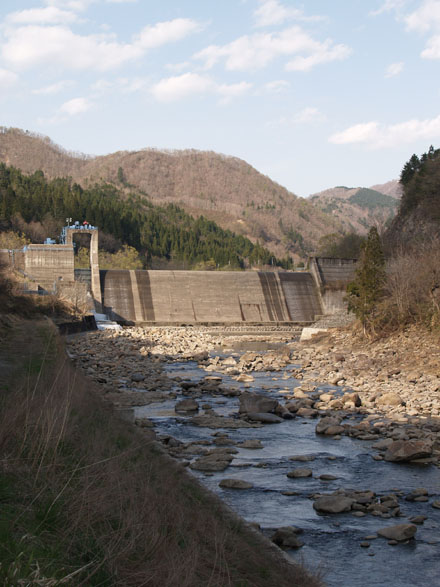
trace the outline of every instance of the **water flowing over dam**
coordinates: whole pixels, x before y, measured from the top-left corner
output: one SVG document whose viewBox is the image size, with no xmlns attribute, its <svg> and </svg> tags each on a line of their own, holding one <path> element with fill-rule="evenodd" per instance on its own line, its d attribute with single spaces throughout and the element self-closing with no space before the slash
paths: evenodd
<svg viewBox="0 0 440 587">
<path fill-rule="evenodd" d="M 129 322 L 203 323 L 208 322 L 232 323 L 243 322 L 251 323 L 270 322 L 311 322 L 322 310 L 319 292 L 311 273 L 302 272 L 293 273 L 255 272 L 233 272 L 188 271 L 100 270 L 103 310 L 114 320 Z"/>
</svg>

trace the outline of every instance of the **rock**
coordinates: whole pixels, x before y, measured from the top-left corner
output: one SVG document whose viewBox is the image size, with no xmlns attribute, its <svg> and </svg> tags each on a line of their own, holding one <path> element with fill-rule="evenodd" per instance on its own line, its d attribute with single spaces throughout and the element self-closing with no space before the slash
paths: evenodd
<svg viewBox="0 0 440 587">
<path fill-rule="evenodd" d="M 336 418 L 328 416 L 321 419 L 316 426 L 315 431 L 318 434 L 326 434 L 327 429 L 330 427 L 334 427 L 341 428 L 341 431 L 345 430 L 343 428 L 339 426 L 340 422 L 341 421 L 337 418 Z M 336 434 L 340 432 L 334 432 Z"/>
<path fill-rule="evenodd" d="M 281 547 L 288 548 L 300 548 L 303 544 L 298 538 L 297 534 L 302 531 L 294 527 L 283 527 L 276 530 L 271 539 L 274 543 Z"/>
<path fill-rule="evenodd" d="M 246 415 L 249 420 L 259 422 L 265 424 L 269 424 L 280 423 L 284 421 L 283 419 L 276 415 L 271 413 L 248 413 Z"/>
<path fill-rule="evenodd" d="M 313 455 L 294 455 L 289 457 L 289 460 L 293 461 L 306 462 L 313 461 L 315 460 L 315 456 Z"/>
<path fill-rule="evenodd" d="M 297 468 L 287 473 L 287 477 L 292 478 L 304 478 L 311 477 L 312 475 L 312 470 L 308 468 Z"/>
<path fill-rule="evenodd" d="M 385 393 L 379 396 L 375 401 L 376 405 L 381 406 L 399 406 L 404 403 L 402 399 L 399 394 L 392 392 L 388 392 L 390 393 Z"/>
<path fill-rule="evenodd" d="M 258 439 L 247 439 L 241 443 L 237 445 L 237 446 L 241 448 L 252 449 L 260 449 L 264 448 L 260 440 Z"/>
<path fill-rule="evenodd" d="M 427 518 L 427 517 L 423 515 L 418 515 L 420 516 L 416 516 L 409 518 L 409 520 L 412 524 L 421 525 L 422 525 Z"/>
<path fill-rule="evenodd" d="M 196 470 L 211 472 L 221 471 L 227 468 L 234 457 L 226 454 L 210 454 L 212 455 L 203 456 L 198 459 L 194 462 L 190 464 L 190 468 Z"/>
<path fill-rule="evenodd" d="M 431 456 L 432 452 L 432 445 L 428 441 L 420 440 L 395 440 L 388 448 L 384 456 L 384 460 L 391 462 L 403 462 Z"/>
<path fill-rule="evenodd" d="M 145 376 L 141 373 L 136 372 L 138 373 L 133 373 L 130 378 L 134 382 L 141 382 L 145 380 Z"/>
<path fill-rule="evenodd" d="M 368 548 L 370 547 L 370 543 L 368 541 L 364 541 L 360 543 L 360 546 L 364 548 Z"/>
<path fill-rule="evenodd" d="M 278 405 L 278 401 L 260 394 L 246 392 L 241 394 L 239 398 L 239 413 L 243 414 L 254 413 L 268 413 L 272 412 L 276 409 Z"/>
<path fill-rule="evenodd" d="M 317 417 L 319 413 L 318 410 L 311 408 L 302 407 L 297 410 L 297 416 L 308 418 L 313 418 Z"/>
<path fill-rule="evenodd" d="M 253 486 L 253 484 L 249 482 L 239 479 L 230 478 L 226 478 L 219 482 L 219 487 L 223 488 L 232 489 L 236 489 L 240 490 L 251 489 Z"/>
<path fill-rule="evenodd" d="M 394 441 L 390 438 L 386 438 L 386 439 L 381 440 L 376 443 L 372 445 L 372 448 L 379 450 L 384 450 L 388 449 L 390 445 L 392 445 Z"/>
<path fill-rule="evenodd" d="M 175 411 L 178 412 L 193 412 L 198 411 L 199 407 L 198 403 L 193 399 L 184 399 L 184 400 L 177 402 L 175 406 Z"/>
<path fill-rule="evenodd" d="M 319 498 L 314 502 L 313 507 L 315 510 L 321 513 L 341 513 L 350 511 L 355 500 L 342 495 L 327 495 Z"/>
<path fill-rule="evenodd" d="M 338 477 L 330 474 L 323 474 L 319 476 L 319 479 L 325 481 L 329 481 L 338 479 Z"/>
<path fill-rule="evenodd" d="M 236 377 L 236 381 L 241 382 L 250 382 L 254 381 L 254 377 L 251 375 L 244 373 L 243 373 Z"/>
<path fill-rule="evenodd" d="M 440 509 L 440 500 L 437 500 L 433 501 L 431 505 L 432 505 L 432 507 L 436 509 Z"/>
<path fill-rule="evenodd" d="M 355 407 L 360 407 L 362 404 L 361 399 L 358 393 L 354 392 L 350 393 L 346 393 L 342 396 L 341 401 L 345 404 L 349 403 L 353 403 Z"/>
<path fill-rule="evenodd" d="M 399 525 L 390 526 L 377 530 L 377 534 L 385 538 L 399 542 L 408 540 L 414 537 L 417 531 L 416 525 L 412 524 L 397 524 Z"/>
<path fill-rule="evenodd" d="M 230 356 L 228 357 L 222 361 L 222 365 L 225 366 L 236 366 L 237 362 L 232 356 Z"/>
</svg>

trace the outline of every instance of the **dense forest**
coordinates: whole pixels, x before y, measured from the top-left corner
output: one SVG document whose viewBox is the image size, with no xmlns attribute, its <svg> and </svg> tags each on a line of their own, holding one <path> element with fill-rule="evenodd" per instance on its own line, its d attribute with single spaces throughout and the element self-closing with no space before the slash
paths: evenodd
<svg viewBox="0 0 440 587">
<path fill-rule="evenodd" d="M 216 223 L 201 216 L 195 219 L 175 204 L 160 206 L 149 203 L 147 199 L 133 194 L 126 195 L 110 184 L 98 184 L 85 189 L 68 178 L 60 178 L 48 181 L 41 170 L 26 176 L 18 169 L 0 163 L 0 231 L 17 230 L 37 243 L 47 236 L 57 237 L 66 218 L 85 220 L 101 229 L 103 247 L 113 253 L 125 246 L 133 247 L 140 253 L 144 267 L 150 267 L 153 259 L 158 258 L 168 262 L 178 260 L 184 262 L 185 268 L 210 268 L 243 269 L 247 266 L 270 264 L 288 269 L 293 267 L 291 258 L 278 259 L 266 248 L 228 230 L 221 229 Z"/>
</svg>

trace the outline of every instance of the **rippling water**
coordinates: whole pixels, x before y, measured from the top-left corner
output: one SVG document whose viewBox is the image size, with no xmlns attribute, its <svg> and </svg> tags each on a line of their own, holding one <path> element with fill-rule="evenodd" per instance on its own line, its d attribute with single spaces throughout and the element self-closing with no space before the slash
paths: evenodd
<svg viewBox="0 0 440 587">
<path fill-rule="evenodd" d="M 387 586 L 406 587 L 414 586 L 440 586 L 440 511 L 432 508 L 431 503 L 440 494 L 440 470 L 432 466 L 394 464 L 372 460 L 372 441 L 362 441 L 344 436 L 339 440 L 315 434 L 316 421 L 298 418 L 256 429 L 216 430 L 191 425 L 188 418 L 175 415 L 174 402 L 181 400 L 179 395 L 175 401 L 136 408 L 137 417 L 147 416 L 153 420 L 158 434 L 170 435 L 181 441 L 212 440 L 214 432 L 224 432 L 236 442 L 254 438 L 260 440 L 265 448 L 257 450 L 239 448 L 231 464 L 225 471 L 207 475 L 196 471 L 192 472 L 204 485 L 217 494 L 246 520 L 259 523 L 263 531 L 269 535 L 272 529 L 292 524 L 305 530 L 301 536 L 304 546 L 297 551 L 288 551 L 294 559 L 300 559 L 313 568 L 322 567 L 326 585 L 354 587 Z M 401 491 L 405 494 L 418 487 L 426 488 L 430 495 L 429 503 L 410 503 L 400 498 L 401 518 L 384 519 L 368 515 L 360 519 L 349 513 L 337 515 L 318 515 L 309 496 L 314 493 L 334 491 L 338 488 L 368 490 L 383 494 Z M 360 542 L 384 526 L 407 522 L 408 518 L 415 515 L 425 515 L 429 518 L 418 529 L 415 541 L 391 547 L 382 537 L 371 541 L 370 549 L 360 547 Z M 283 372 L 254 373 L 255 380 L 247 390 L 263 391 L 273 397 L 281 398 L 280 390 L 292 389 L 301 383 L 292 378 L 282 380 Z M 197 400 L 199 404 L 208 403 L 221 415 L 237 414 L 239 399 L 205 394 Z M 167 367 L 168 375 L 196 381 L 214 372 L 206 373 L 193 362 L 171 364 Z M 241 491 L 221 489 L 218 484 L 225 477 L 236 477 L 253 483 L 253 489 Z M 289 479 L 286 473 L 296 467 L 307 467 L 313 470 L 313 478 Z M 313 455 L 315 460 L 305 463 L 288 461 L 291 455 Z M 324 473 L 335 475 L 339 479 L 325 482 L 317 478 Z M 225 385 L 245 387 L 221 373 Z M 296 495 L 282 495 L 287 491 Z"/>
</svg>

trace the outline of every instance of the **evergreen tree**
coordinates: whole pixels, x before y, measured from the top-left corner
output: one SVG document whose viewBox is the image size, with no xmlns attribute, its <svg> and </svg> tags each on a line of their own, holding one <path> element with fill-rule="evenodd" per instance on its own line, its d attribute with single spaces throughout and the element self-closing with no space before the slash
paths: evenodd
<svg viewBox="0 0 440 587">
<path fill-rule="evenodd" d="M 366 242 L 362 248 L 360 261 L 356 271 L 354 281 L 349 284 L 347 289 L 348 297 L 348 309 L 354 313 L 361 322 L 364 329 L 364 334 L 368 330 L 372 330 L 374 326 L 374 316 L 376 307 L 382 296 L 385 280 L 385 261 L 380 238 L 376 228 L 374 227 L 370 229 Z"/>
</svg>

